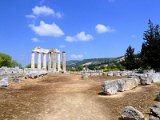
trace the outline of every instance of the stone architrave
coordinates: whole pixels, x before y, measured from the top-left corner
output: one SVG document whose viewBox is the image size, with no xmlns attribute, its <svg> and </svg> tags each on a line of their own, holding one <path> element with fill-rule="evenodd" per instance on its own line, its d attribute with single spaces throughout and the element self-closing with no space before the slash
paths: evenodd
<svg viewBox="0 0 160 120">
<path fill-rule="evenodd" d="M 35 67 L 35 54 L 36 53 L 32 52 L 31 61 L 31 68 L 34 69 Z"/>
<path fill-rule="evenodd" d="M 38 56 L 38 69 L 41 69 L 41 53 L 39 51 Z"/>
</svg>

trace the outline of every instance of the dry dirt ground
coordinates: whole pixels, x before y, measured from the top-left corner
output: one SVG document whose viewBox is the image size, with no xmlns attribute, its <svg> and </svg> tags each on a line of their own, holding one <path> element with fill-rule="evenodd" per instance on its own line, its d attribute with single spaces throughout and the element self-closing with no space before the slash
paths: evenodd
<svg viewBox="0 0 160 120">
<path fill-rule="evenodd" d="M 126 106 L 130 105 L 136 108 L 142 112 L 147 117 L 149 112 L 149 108 L 154 102 L 155 95 L 160 89 L 160 85 L 156 84 L 147 86 L 140 86 L 135 89 L 125 92 L 110 96 L 105 96 L 101 94 L 101 85 L 104 80 L 116 79 L 118 77 L 103 77 L 105 76 L 97 77 L 93 77 L 85 80 L 81 79 L 81 75 L 71 74 L 66 74 L 60 75 L 48 75 L 42 78 L 34 79 L 30 79 L 24 80 L 20 83 L 15 83 L 11 82 L 10 86 L 5 89 L 0 89 L 0 119 L 3 120 L 117 120 L 121 113 L 122 109 Z"/>
</svg>

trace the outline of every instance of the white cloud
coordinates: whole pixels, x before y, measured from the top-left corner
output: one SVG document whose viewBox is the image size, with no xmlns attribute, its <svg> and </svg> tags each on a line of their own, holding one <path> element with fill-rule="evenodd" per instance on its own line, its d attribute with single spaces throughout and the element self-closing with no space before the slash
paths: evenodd
<svg viewBox="0 0 160 120">
<path fill-rule="evenodd" d="M 63 45 L 59 45 L 60 48 L 65 48 L 67 46 Z"/>
<path fill-rule="evenodd" d="M 87 34 L 83 31 L 74 36 L 66 36 L 65 41 L 69 42 L 82 41 L 88 41 L 93 40 L 93 36 L 89 34 Z"/>
<path fill-rule="evenodd" d="M 73 59 L 81 59 L 85 56 L 82 54 L 72 54 L 71 57 Z"/>
<path fill-rule="evenodd" d="M 31 40 L 34 42 L 39 42 L 39 39 L 37 38 L 32 38 Z"/>
<path fill-rule="evenodd" d="M 33 25 L 35 24 L 30 24 L 29 27 L 37 34 L 41 36 L 48 36 L 59 37 L 64 35 L 64 32 L 59 28 L 60 27 L 55 24 L 56 23 L 48 24 L 43 21 L 40 21 L 40 25 L 38 26 Z"/>
<path fill-rule="evenodd" d="M 46 16 L 54 16 L 58 18 L 62 18 L 63 17 L 62 13 L 58 12 L 57 12 L 53 9 L 47 6 L 35 6 L 32 10 L 32 14 L 27 15 L 24 17 L 31 18 L 36 18 L 41 15 Z"/>
<path fill-rule="evenodd" d="M 97 24 L 95 28 L 96 31 L 101 34 L 101 33 L 112 32 L 115 30 L 113 29 L 108 26 L 106 26 L 102 24 Z"/>
<path fill-rule="evenodd" d="M 59 12 L 55 12 L 54 9 L 51 8 L 46 6 L 35 6 L 32 10 L 32 15 L 35 16 L 41 16 L 39 15 L 47 16 L 52 15 L 57 17 L 58 18 L 62 18 L 62 14 Z"/>
<path fill-rule="evenodd" d="M 43 6 L 35 6 L 32 10 L 33 14 L 36 15 L 47 15 L 45 16 L 50 15 L 51 15 L 55 14 L 54 10 L 49 7 Z"/>
</svg>

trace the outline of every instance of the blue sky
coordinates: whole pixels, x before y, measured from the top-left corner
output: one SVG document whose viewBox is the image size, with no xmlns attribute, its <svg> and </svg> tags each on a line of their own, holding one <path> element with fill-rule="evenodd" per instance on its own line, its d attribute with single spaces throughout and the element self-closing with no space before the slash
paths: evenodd
<svg viewBox="0 0 160 120">
<path fill-rule="evenodd" d="M 160 22 L 159 8 L 160 2 L 159 0 L 66 0 L 1 0 L 0 3 L 0 52 L 9 54 L 24 65 L 30 63 L 31 51 L 34 47 L 39 46 L 43 48 L 58 48 L 60 51 L 65 50 L 67 54 L 67 60 L 76 59 L 96 58 L 101 57 L 116 57 L 124 55 L 126 48 L 130 45 L 135 48 L 136 52 L 140 51 L 143 40 L 143 33 L 147 28 L 148 20 L 151 19 L 154 23 L 159 24 Z"/>
</svg>

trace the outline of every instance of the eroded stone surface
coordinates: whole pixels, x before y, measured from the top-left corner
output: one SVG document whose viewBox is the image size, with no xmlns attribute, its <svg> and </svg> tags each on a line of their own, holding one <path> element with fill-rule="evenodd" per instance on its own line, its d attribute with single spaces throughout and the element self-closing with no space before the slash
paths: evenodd
<svg viewBox="0 0 160 120">
<path fill-rule="evenodd" d="M 128 90 L 130 90 L 138 86 L 139 82 L 140 81 L 136 78 L 123 78 L 125 79 L 110 80 L 104 81 L 103 86 L 102 84 L 102 89 L 104 93 L 110 95 L 114 94 L 118 92 L 122 92 Z"/>
<path fill-rule="evenodd" d="M 151 115 L 149 116 L 154 117 L 160 119 L 160 102 L 155 103 L 151 108 L 150 106 L 150 109 Z"/>
<path fill-rule="evenodd" d="M 144 120 L 144 115 L 139 111 L 133 107 L 132 106 L 128 106 L 126 107 L 125 107 L 120 118 L 120 120 Z"/>
</svg>

